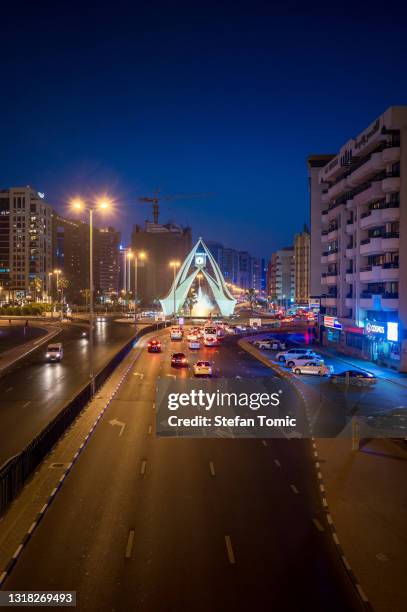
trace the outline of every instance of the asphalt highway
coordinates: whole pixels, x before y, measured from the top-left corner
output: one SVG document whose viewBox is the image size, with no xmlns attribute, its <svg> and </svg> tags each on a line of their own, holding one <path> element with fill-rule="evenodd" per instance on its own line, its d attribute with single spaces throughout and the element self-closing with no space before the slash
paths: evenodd
<svg viewBox="0 0 407 612">
<path fill-rule="evenodd" d="M 88 346 L 88 339 L 81 336 L 86 327 L 77 325 L 71 325 L 63 330 L 52 342 L 63 342 L 64 358 L 60 363 L 47 363 L 45 359 L 46 346 L 42 346 L 24 358 L 18 361 L 14 367 L 0 378 L 0 466 L 8 459 L 23 449 L 63 407 L 89 379 Z M 99 371 L 129 338 L 134 335 L 133 326 L 107 321 L 97 323 L 95 329 L 95 372 Z"/>
<path fill-rule="evenodd" d="M 38 339 L 42 336 L 46 334 L 46 330 L 39 327 L 35 327 L 35 324 L 27 327 L 22 323 L 20 324 L 15 324 L 10 325 L 4 321 L 1 321 L 0 328 L 0 354 L 8 350 L 27 342 Z"/>
<path fill-rule="evenodd" d="M 77 590 L 78 611 L 174 611 L 275 610 L 279 612 L 304 610 L 346 612 L 362 609 L 336 551 L 321 509 L 310 445 L 307 440 L 213 439 L 165 439 L 155 437 L 155 391 L 157 378 L 174 374 L 178 377 L 191 377 L 191 369 L 174 370 L 170 365 L 170 352 L 182 349 L 187 353 L 186 342 L 172 344 L 167 331 L 159 332 L 164 341 L 163 354 L 150 354 L 144 349 L 42 521 L 24 550 L 3 588 L 7 590 Z M 211 355 L 221 376 L 257 377 L 274 375 L 268 368 L 243 351 L 231 339 L 218 349 L 201 349 L 199 358 Z M 108 422 L 113 418 L 125 424 L 123 435 Z"/>
</svg>

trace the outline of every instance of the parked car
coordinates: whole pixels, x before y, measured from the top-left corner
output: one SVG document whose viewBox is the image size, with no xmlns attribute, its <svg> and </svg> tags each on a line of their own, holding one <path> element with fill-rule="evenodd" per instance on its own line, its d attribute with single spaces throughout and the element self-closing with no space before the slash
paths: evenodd
<svg viewBox="0 0 407 612">
<path fill-rule="evenodd" d="M 286 348 L 285 343 L 278 341 L 280 340 L 272 339 L 264 339 L 262 340 L 255 340 L 253 343 L 256 347 L 262 350 L 283 350 Z"/>
<path fill-rule="evenodd" d="M 295 366 L 304 364 L 311 360 L 316 362 L 320 364 L 323 364 L 324 360 L 314 353 L 311 353 L 311 352 L 304 355 L 301 355 L 297 357 L 290 357 L 286 360 L 285 365 L 291 368 Z"/>
<path fill-rule="evenodd" d="M 153 353 L 161 352 L 161 342 L 158 340 L 154 339 L 150 341 L 149 341 L 147 345 L 147 349 L 149 353 Z"/>
<path fill-rule="evenodd" d="M 325 376 L 329 375 L 333 373 L 333 366 L 324 364 L 319 361 L 314 360 L 310 361 L 305 360 L 304 363 L 297 364 L 292 367 L 292 372 L 298 375 L 303 374 L 317 375 L 321 376 Z"/>
<path fill-rule="evenodd" d="M 348 379 L 350 385 L 363 386 L 369 386 L 374 384 L 377 382 L 377 378 L 371 373 L 366 371 L 360 370 L 347 370 L 339 373 L 335 373 L 331 375 L 330 379 L 332 383 L 340 383 L 344 384 Z"/>
<path fill-rule="evenodd" d="M 289 349 L 285 351 L 277 353 L 276 358 L 280 362 L 285 362 L 291 359 L 295 359 L 304 355 L 310 355 L 315 356 L 314 352 L 309 349 L 299 348 L 292 348 L 294 349 Z"/>
<path fill-rule="evenodd" d="M 194 376 L 207 376 L 209 377 L 213 375 L 213 369 L 212 364 L 208 361 L 199 361 L 193 364 L 193 370 Z"/>
<path fill-rule="evenodd" d="M 181 353 L 173 353 L 171 356 L 171 366 L 174 367 L 187 367 L 188 365 L 188 361 L 185 354 L 180 352 Z"/>
<path fill-rule="evenodd" d="M 62 343 L 55 343 L 47 345 L 46 356 L 47 361 L 51 362 L 56 361 L 60 362 L 62 360 L 63 356 L 63 347 Z"/>
</svg>

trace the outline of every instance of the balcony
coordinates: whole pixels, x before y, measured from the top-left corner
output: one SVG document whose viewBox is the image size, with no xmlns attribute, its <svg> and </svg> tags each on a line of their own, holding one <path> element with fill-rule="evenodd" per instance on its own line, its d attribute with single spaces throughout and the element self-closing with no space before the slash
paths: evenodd
<svg viewBox="0 0 407 612">
<path fill-rule="evenodd" d="M 345 279 L 348 284 L 352 283 L 354 279 L 354 273 L 352 272 L 346 272 Z"/>
<path fill-rule="evenodd" d="M 383 197 L 382 182 L 387 179 L 383 179 L 383 181 L 375 181 L 371 183 L 368 187 L 353 197 L 353 202 L 355 206 L 359 206 L 367 203 L 375 199 L 380 199 Z"/>
<path fill-rule="evenodd" d="M 338 237 L 338 230 L 337 228 L 333 228 L 329 230 L 328 237 L 328 241 L 332 241 L 337 239 Z"/>
<path fill-rule="evenodd" d="M 367 292 L 362 292 L 360 295 L 360 300 L 359 304 L 361 308 L 368 309 L 393 310 L 397 310 L 399 307 L 399 301 L 397 293 L 371 294 Z"/>
<path fill-rule="evenodd" d="M 345 254 L 347 258 L 351 259 L 351 258 L 355 257 L 356 253 L 356 249 L 353 247 L 349 248 L 346 248 Z"/>
<path fill-rule="evenodd" d="M 329 242 L 328 235 L 328 230 L 323 230 L 321 233 L 321 240 L 322 244 L 325 244 Z"/>
<path fill-rule="evenodd" d="M 338 275 L 335 273 L 326 272 L 328 273 L 322 273 L 321 278 L 321 282 L 322 284 L 331 285 L 336 285 L 338 279 Z"/>
<path fill-rule="evenodd" d="M 348 186 L 347 185 L 347 179 L 343 178 L 328 189 L 329 197 L 331 199 L 335 198 L 343 192 L 347 190 Z"/>
<path fill-rule="evenodd" d="M 355 199 L 351 198 L 346 201 L 346 209 L 348 209 L 348 210 L 353 208 L 354 204 L 354 200 Z"/>
<path fill-rule="evenodd" d="M 382 236 L 369 238 L 361 242 L 360 251 L 360 255 L 368 255 L 379 254 L 383 252 L 387 252 L 396 251 L 399 249 L 399 234 L 396 232 L 391 232 L 383 234 Z"/>
<path fill-rule="evenodd" d="M 396 162 L 400 160 L 400 147 L 398 146 L 392 146 L 384 149 L 382 153 L 382 158 L 384 163 L 387 164 Z"/>
<path fill-rule="evenodd" d="M 326 297 L 321 297 L 321 305 L 333 307 L 337 305 L 337 297 L 331 296 L 324 296 Z"/>
<path fill-rule="evenodd" d="M 334 250 L 323 251 L 321 258 L 321 263 L 334 263 L 337 261 L 338 253 L 338 249 Z"/>
<path fill-rule="evenodd" d="M 393 294 L 395 295 L 386 295 L 382 297 L 382 308 L 385 310 L 398 310 L 399 308 L 399 303 L 398 294 Z"/>
<path fill-rule="evenodd" d="M 345 306 L 348 308 L 354 308 L 354 298 L 352 297 L 346 297 L 345 300 Z"/>
<path fill-rule="evenodd" d="M 368 229 L 382 224 L 388 222 L 394 222 L 399 220 L 400 216 L 400 211 L 398 205 L 392 205 L 395 207 L 386 207 L 378 209 L 374 209 L 367 212 L 362 215 L 360 221 L 360 229 Z"/>
<path fill-rule="evenodd" d="M 323 191 L 321 195 L 321 202 L 324 204 L 328 204 L 330 200 L 330 195 L 329 197 L 328 191 Z"/>
<path fill-rule="evenodd" d="M 354 187 L 366 180 L 367 180 L 369 176 L 376 173 L 380 170 L 384 168 L 386 164 L 383 159 L 382 152 L 376 152 L 371 155 L 370 159 L 360 166 L 355 170 L 348 176 L 348 184 L 350 187 Z"/>
<path fill-rule="evenodd" d="M 384 193 L 388 193 L 401 191 L 400 190 L 400 177 L 394 176 L 388 176 L 388 177 L 382 180 L 382 189 Z"/>
</svg>

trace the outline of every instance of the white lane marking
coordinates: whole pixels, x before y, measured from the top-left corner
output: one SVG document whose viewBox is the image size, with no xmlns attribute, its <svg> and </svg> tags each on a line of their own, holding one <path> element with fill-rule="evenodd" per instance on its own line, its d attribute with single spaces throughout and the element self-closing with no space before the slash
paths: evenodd
<svg viewBox="0 0 407 612">
<path fill-rule="evenodd" d="M 226 535 L 225 537 L 225 541 L 227 552 L 228 557 L 229 561 L 231 564 L 235 564 L 236 563 L 234 553 L 230 536 Z"/>
<path fill-rule="evenodd" d="M 322 532 L 324 531 L 324 527 L 323 526 L 319 521 L 319 520 L 314 518 L 313 521 L 314 524 L 318 530 L 318 531 Z"/>
<path fill-rule="evenodd" d="M 120 428 L 119 437 L 121 437 L 123 433 L 126 426 L 127 425 L 123 422 L 116 419 L 113 419 L 107 422 L 114 427 L 115 426 L 121 427 Z M 92 427 L 89 433 L 91 433 L 93 429 L 93 427 Z"/>
<path fill-rule="evenodd" d="M 150 424 L 148 428 L 148 434 L 149 436 L 152 432 L 152 425 Z"/>
<path fill-rule="evenodd" d="M 368 599 L 364 592 L 358 583 L 356 583 L 356 587 L 360 595 L 360 596 L 365 603 L 369 602 L 368 601 Z"/>
<path fill-rule="evenodd" d="M 133 546 L 135 534 L 135 530 L 131 530 L 128 537 L 125 554 L 125 558 L 130 559 L 132 555 Z"/>
<path fill-rule="evenodd" d="M 176 379 L 176 375 L 174 374 L 166 374 L 167 377 L 170 377 L 174 379 L 174 380 Z M 157 386 L 157 390 L 158 392 L 158 388 Z"/>
<path fill-rule="evenodd" d="M 30 527 L 28 531 L 28 534 L 31 534 L 34 530 L 37 524 L 36 522 L 33 522 Z"/>
<path fill-rule="evenodd" d="M 156 404 L 157 403 L 153 402 L 152 407 L 153 410 L 155 410 L 156 406 Z"/>
<path fill-rule="evenodd" d="M 143 373 L 135 372 L 134 371 L 134 376 L 136 376 L 140 378 L 140 380 L 143 380 L 144 376 L 144 374 Z"/>
<path fill-rule="evenodd" d="M 214 464 L 211 460 L 209 463 L 209 464 L 211 475 L 214 477 L 216 475 L 215 471 Z"/>
<path fill-rule="evenodd" d="M 28 401 L 23 404 L 23 408 L 27 407 L 31 402 L 32 401 Z"/>
<path fill-rule="evenodd" d="M 9 387 L 11 388 L 6 389 L 6 393 L 10 392 L 13 388 L 14 387 Z"/>
<path fill-rule="evenodd" d="M 274 464 L 275 462 L 276 466 L 281 467 L 281 465 L 278 459 L 274 459 Z"/>
<path fill-rule="evenodd" d="M 333 532 L 332 536 L 334 540 L 335 544 L 339 546 L 339 540 L 335 532 L 334 534 Z"/>
<path fill-rule="evenodd" d="M 7 575 L 7 572 L 3 571 L 3 572 L 0 576 L 0 585 L 2 584 L 5 579 Z"/>
<path fill-rule="evenodd" d="M 145 475 L 146 469 L 146 465 L 147 461 L 146 460 L 142 460 L 140 472 L 141 475 Z"/>
<path fill-rule="evenodd" d="M 295 485 L 291 484 L 290 486 L 292 490 L 295 494 L 299 494 L 299 492 Z"/>
<path fill-rule="evenodd" d="M 263 446 L 267 447 L 268 445 L 266 440 L 262 440 L 262 442 Z"/>
<path fill-rule="evenodd" d="M 12 558 L 15 559 L 18 557 L 23 548 L 23 546 L 24 545 L 20 544 L 13 555 Z"/>
</svg>

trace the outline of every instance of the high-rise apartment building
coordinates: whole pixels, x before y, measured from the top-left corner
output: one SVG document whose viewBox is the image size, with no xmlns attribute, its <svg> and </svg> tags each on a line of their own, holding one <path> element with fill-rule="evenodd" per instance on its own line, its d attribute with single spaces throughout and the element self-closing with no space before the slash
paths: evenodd
<svg viewBox="0 0 407 612">
<path fill-rule="evenodd" d="M 139 225 L 134 226 L 131 239 L 132 249 L 138 251 L 146 252 L 146 260 L 138 260 L 138 293 L 143 304 L 147 305 L 156 304 L 159 298 L 163 298 L 168 292 L 173 281 L 173 271 L 170 265 L 170 261 L 177 260 L 182 264 L 192 247 L 191 229 L 182 227 L 176 223 L 160 224 L 146 221 L 144 229 Z M 132 292 L 134 288 L 133 273 L 130 278 Z"/>
<path fill-rule="evenodd" d="M 49 274 L 52 268 L 52 207 L 44 201 L 44 195 L 27 186 L 0 190 L 0 285 L 9 292 L 10 298 L 23 298 L 34 293 L 43 295 L 48 292 Z"/>
<path fill-rule="evenodd" d="M 333 158 L 318 170 L 318 183 L 316 184 L 314 167 L 311 188 L 311 210 L 315 212 L 311 220 L 311 257 L 316 244 L 321 250 L 321 306 L 326 312 L 321 322 L 325 341 L 336 345 L 342 350 L 376 360 L 401 371 L 407 371 L 407 248 L 401 246 L 407 240 L 407 107 L 390 107 L 357 136 L 348 140 Z"/>
<path fill-rule="evenodd" d="M 294 254 L 295 276 L 295 303 L 299 305 L 309 305 L 310 289 L 310 234 L 307 228 L 304 226 L 304 231 L 295 235 L 294 242 Z"/>
<path fill-rule="evenodd" d="M 270 260 L 268 268 L 267 290 L 272 300 L 280 306 L 288 307 L 294 302 L 295 296 L 295 278 L 294 255 L 294 251 L 293 247 L 286 247 L 273 253 Z"/>
<path fill-rule="evenodd" d="M 119 259 L 121 234 L 112 227 L 98 229 L 99 233 L 98 237 L 99 245 L 98 253 L 99 257 L 99 288 L 101 293 L 106 297 L 119 294 L 119 270 L 120 263 Z"/>
</svg>

